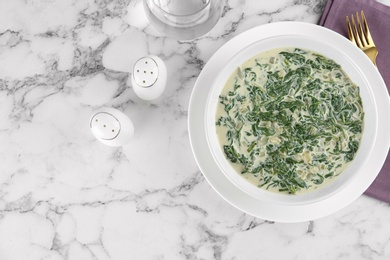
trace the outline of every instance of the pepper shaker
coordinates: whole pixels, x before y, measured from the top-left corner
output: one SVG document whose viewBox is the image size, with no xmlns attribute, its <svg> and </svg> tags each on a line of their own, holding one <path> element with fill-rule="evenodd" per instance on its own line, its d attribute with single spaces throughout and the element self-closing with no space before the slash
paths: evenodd
<svg viewBox="0 0 390 260">
<path fill-rule="evenodd" d="M 89 125 L 93 135 L 101 142 L 109 146 L 117 147 L 126 145 L 132 138 L 134 134 L 134 127 L 132 122 L 129 117 L 122 112 L 116 109 L 108 107 L 104 107 L 94 112 L 91 117 Z"/>
</svg>

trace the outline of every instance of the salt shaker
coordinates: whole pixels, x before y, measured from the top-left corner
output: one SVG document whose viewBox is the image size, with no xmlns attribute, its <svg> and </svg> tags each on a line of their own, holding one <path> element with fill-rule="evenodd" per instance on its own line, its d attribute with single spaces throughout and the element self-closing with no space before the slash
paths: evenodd
<svg viewBox="0 0 390 260">
<path fill-rule="evenodd" d="M 165 88 L 167 80 L 167 71 L 166 66 L 162 59 L 154 55 L 150 55 L 145 57 L 140 58 L 135 64 L 133 68 L 132 79 L 132 85 L 134 91 L 138 97 L 144 100 L 152 100 L 156 99 L 161 96 Z"/>
</svg>

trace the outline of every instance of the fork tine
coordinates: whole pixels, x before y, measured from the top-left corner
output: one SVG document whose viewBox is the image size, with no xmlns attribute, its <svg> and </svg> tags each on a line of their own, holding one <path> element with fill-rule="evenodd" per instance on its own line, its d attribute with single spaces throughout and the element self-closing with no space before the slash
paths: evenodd
<svg viewBox="0 0 390 260">
<path fill-rule="evenodd" d="M 348 35 L 352 43 L 354 44 L 365 53 L 368 57 L 374 64 L 376 67 L 376 58 L 378 54 L 378 51 L 372 38 L 368 27 L 368 23 L 364 14 L 363 10 L 361 10 L 361 16 L 359 16 L 359 12 L 356 13 L 356 22 L 353 14 L 346 16 L 346 20 Z"/>
<path fill-rule="evenodd" d="M 350 41 L 356 45 L 357 44 L 355 40 L 355 37 L 354 37 L 350 22 L 349 18 L 350 17 L 346 16 L 346 20 L 348 32 L 348 34 Z"/>
<path fill-rule="evenodd" d="M 357 25 L 360 32 L 359 36 L 360 35 L 361 36 L 360 39 L 363 47 L 368 45 L 368 43 L 366 39 L 367 37 L 366 38 L 366 33 L 363 31 L 362 24 L 361 24 L 358 12 L 356 14 Z"/>
<path fill-rule="evenodd" d="M 370 44 L 374 44 L 374 43 L 369 30 L 368 24 L 365 17 L 363 10 L 361 10 L 361 14 L 363 26 L 365 31 L 365 35 L 368 43 L 370 46 Z"/>
<path fill-rule="evenodd" d="M 363 47 L 361 42 L 360 37 L 358 33 L 357 28 L 353 15 L 351 15 L 352 26 L 354 37 L 355 35 L 355 39 L 358 47 L 361 48 Z"/>
</svg>

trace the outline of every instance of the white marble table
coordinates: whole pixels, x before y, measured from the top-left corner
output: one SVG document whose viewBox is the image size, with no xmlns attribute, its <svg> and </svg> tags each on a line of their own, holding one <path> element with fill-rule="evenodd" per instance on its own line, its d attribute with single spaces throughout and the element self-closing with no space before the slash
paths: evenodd
<svg viewBox="0 0 390 260">
<path fill-rule="evenodd" d="M 228 0 L 221 20 L 208 36 L 194 41 L 180 42 L 162 36 L 150 26 L 144 15 L 141 1 L 65 0 L 0 0 L 0 260 L 29 259 L 170 259 L 390 259 L 390 208 L 388 204 L 363 196 L 346 208 L 330 216 L 314 221 L 295 224 L 274 223 L 244 214 L 222 199 L 209 185 L 197 167 L 190 148 L 187 126 L 188 105 L 191 92 L 201 69 L 216 50 L 231 38 L 248 29 L 266 23 L 284 20 L 294 20 L 316 23 L 325 4 L 325 0 L 268 1 Z M 135 139 L 123 148 L 111 148 L 100 143 L 92 136 L 88 124 L 92 111 L 103 106 L 115 107 L 129 115 L 135 124 Z M 135 60 L 149 53 L 160 56 L 168 66 L 169 78 L 167 88 L 162 97 L 154 102 L 143 101 L 136 97 L 129 79 L 129 73 Z"/>
</svg>

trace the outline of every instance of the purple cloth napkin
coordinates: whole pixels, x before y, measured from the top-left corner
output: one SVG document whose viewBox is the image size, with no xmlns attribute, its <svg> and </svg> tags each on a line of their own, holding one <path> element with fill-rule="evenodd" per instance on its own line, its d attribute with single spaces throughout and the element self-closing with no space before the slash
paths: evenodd
<svg viewBox="0 0 390 260">
<path fill-rule="evenodd" d="M 390 7 L 382 4 L 373 0 L 328 0 L 323 13 L 320 19 L 319 24 L 335 31 L 347 37 L 348 35 L 345 19 L 347 15 L 355 14 L 361 10 L 363 10 L 368 23 L 370 31 L 379 53 L 377 57 L 377 66 L 386 84 L 388 90 L 390 93 Z M 380 200 L 390 203 L 390 154 L 388 154 L 385 162 L 379 174 L 373 183 L 365 192 L 365 194 Z"/>
</svg>

